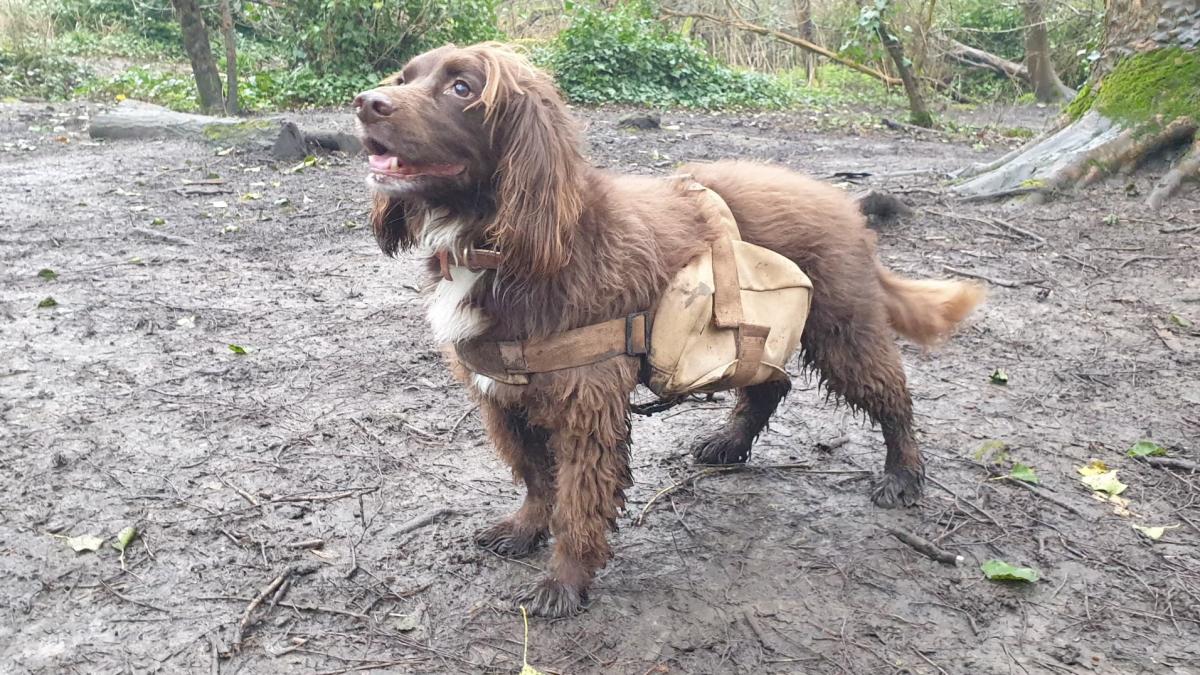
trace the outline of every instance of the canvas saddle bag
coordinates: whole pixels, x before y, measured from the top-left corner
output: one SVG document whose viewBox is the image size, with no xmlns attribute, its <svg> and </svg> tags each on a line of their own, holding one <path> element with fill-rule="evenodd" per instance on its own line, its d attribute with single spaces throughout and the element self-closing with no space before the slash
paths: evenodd
<svg viewBox="0 0 1200 675">
<path fill-rule="evenodd" d="M 685 189 L 694 193 L 707 220 L 721 229 L 709 250 L 693 260 L 675 275 L 654 312 L 647 360 L 649 389 L 662 398 L 738 388 L 789 377 L 786 366 L 797 350 L 811 305 L 812 283 L 793 261 L 771 250 L 742 241 L 736 221 L 722 197 L 694 181 Z"/>
<path fill-rule="evenodd" d="M 735 219 L 721 196 L 685 176 L 684 189 L 695 197 L 705 219 L 720 232 L 709 248 L 677 273 L 652 313 L 641 312 L 540 338 L 521 341 L 470 340 L 453 345 L 459 361 L 471 371 L 508 384 L 527 385 L 529 375 L 583 366 L 622 355 L 643 359 L 643 381 L 661 399 L 673 399 L 691 393 L 714 392 L 788 378 L 786 365 L 796 352 L 810 310 L 812 285 L 809 279 L 791 260 L 770 250 L 742 241 Z M 450 277 L 445 257 L 440 260 L 444 277 Z"/>
</svg>

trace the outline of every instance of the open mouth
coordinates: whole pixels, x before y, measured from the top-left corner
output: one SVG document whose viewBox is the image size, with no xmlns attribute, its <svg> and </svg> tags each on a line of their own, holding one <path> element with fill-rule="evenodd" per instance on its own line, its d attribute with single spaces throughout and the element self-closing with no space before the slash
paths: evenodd
<svg viewBox="0 0 1200 675">
<path fill-rule="evenodd" d="M 376 180 L 393 181 L 404 181 L 426 176 L 453 176 L 462 172 L 466 166 L 459 164 L 418 164 L 405 161 L 399 157 L 383 144 L 373 139 L 367 138 L 363 144 L 369 154 L 369 169 Z"/>
</svg>

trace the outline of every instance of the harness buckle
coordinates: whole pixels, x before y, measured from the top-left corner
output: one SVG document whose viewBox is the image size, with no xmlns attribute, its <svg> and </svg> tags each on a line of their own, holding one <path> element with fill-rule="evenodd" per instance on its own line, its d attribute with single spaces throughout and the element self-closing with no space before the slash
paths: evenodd
<svg viewBox="0 0 1200 675">
<path fill-rule="evenodd" d="M 625 354 L 632 356 L 642 356 L 649 352 L 651 329 L 648 311 L 641 311 L 630 314 L 625 317 Z M 640 348 L 634 343 L 637 336 L 636 321 L 640 316 L 642 320 L 642 347 Z"/>
</svg>

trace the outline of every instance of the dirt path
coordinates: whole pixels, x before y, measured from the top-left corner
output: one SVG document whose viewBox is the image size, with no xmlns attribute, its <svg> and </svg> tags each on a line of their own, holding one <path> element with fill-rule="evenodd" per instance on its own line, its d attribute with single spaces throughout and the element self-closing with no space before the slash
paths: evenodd
<svg viewBox="0 0 1200 675">
<path fill-rule="evenodd" d="M 452 384 L 424 328 L 412 259 L 384 260 L 363 226 L 366 203 L 359 162 L 333 159 L 297 169 L 182 142 L 92 144 L 80 133 L 82 108 L 0 105 L 0 580 L 0 673 L 517 672 L 521 665 L 522 621 L 501 598 L 510 587 L 534 579 L 546 556 L 509 562 L 472 547 L 470 533 L 515 507 L 519 493 L 493 455 L 464 393 Z M 745 471 L 696 477 L 685 447 L 726 415 L 730 401 L 691 405 L 635 422 L 635 480 L 612 562 L 597 581 L 591 610 L 574 620 L 530 621 L 529 661 L 547 673 L 1200 673 L 1200 476 L 1146 466 L 1123 456 L 1133 442 L 1150 437 L 1177 458 L 1199 462 L 1200 404 L 1200 192 L 1193 189 L 1156 216 L 1140 206 L 1154 176 L 1112 182 L 1044 207 L 958 204 L 940 196 L 939 173 L 998 156 L 1007 148 L 912 138 L 886 131 L 818 132 L 811 114 L 740 117 L 667 115 L 681 129 L 639 134 L 615 129 L 615 112 L 588 112 L 592 157 L 612 169 L 662 173 L 681 160 L 736 156 L 777 160 L 824 177 L 840 171 L 875 173 L 861 182 L 906 193 L 921 215 L 880 232 L 887 264 L 913 275 L 943 276 L 947 267 L 992 278 L 990 302 L 952 343 L 934 355 L 904 348 L 932 483 L 920 507 L 895 513 L 873 508 L 867 490 L 884 454 L 879 433 L 823 399 L 802 377 Z M 1008 458 L 1033 467 L 1050 499 L 991 476 L 973 455 L 990 440 L 1006 442 Z M 1118 468 L 1133 515 L 1118 515 L 1080 484 L 1075 469 L 1093 458 Z M 1039 569 L 1042 581 L 1019 587 L 982 580 L 978 564 L 993 557 Z M 919 534 L 966 558 L 959 568 L 932 562 L 884 532 L 888 525 Z M 108 536 L 99 552 L 75 554 L 61 535 Z M 142 532 L 121 561 L 109 543 L 128 524 Z M 1153 544 L 1129 525 L 1175 525 Z M 435 509 L 451 509 L 416 530 L 404 524 Z M 264 591 L 231 658 L 244 611 Z M 1008 373 L 1007 387 L 988 382 L 997 367 Z"/>
</svg>

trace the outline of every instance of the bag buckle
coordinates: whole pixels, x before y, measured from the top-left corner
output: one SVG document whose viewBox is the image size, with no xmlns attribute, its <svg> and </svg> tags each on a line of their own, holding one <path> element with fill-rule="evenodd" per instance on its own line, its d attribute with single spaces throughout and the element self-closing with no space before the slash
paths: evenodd
<svg viewBox="0 0 1200 675">
<path fill-rule="evenodd" d="M 651 329 L 648 311 L 641 311 L 630 314 L 625 317 L 625 354 L 632 356 L 642 356 L 649 352 Z M 637 336 L 636 323 L 640 316 L 642 320 L 642 347 L 638 348 L 635 343 L 635 337 Z"/>
</svg>

